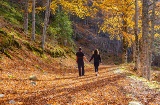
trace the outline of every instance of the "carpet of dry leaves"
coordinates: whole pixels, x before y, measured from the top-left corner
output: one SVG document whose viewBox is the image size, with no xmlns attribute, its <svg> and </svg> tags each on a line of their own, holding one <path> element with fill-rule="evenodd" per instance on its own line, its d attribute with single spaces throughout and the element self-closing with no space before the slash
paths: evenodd
<svg viewBox="0 0 160 105">
<path fill-rule="evenodd" d="M 86 64 L 85 71 L 85 76 L 79 77 L 78 72 L 75 61 L 69 58 L 64 59 L 64 58 L 54 59 L 48 56 L 44 58 L 38 57 L 31 52 L 24 48 L 22 52 L 18 50 L 14 52 L 9 52 L 15 57 L 11 60 L 4 56 L 1 58 L 0 63 L 1 70 L 0 75 L 0 94 L 4 94 L 4 97 L 0 97 L 0 105 L 9 105 L 12 100 L 14 104 L 19 105 L 127 105 L 131 101 L 138 101 L 145 105 L 160 105 L 160 94 L 159 87 L 152 89 L 147 86 L 144 82 L 130 78 L 133 73 L 122 71 L 121 70 L 122 67 L 113 65 L 100 65 L 99 76 L 95 76 L 94 70 L 93 69 L 93 65 L 89 64 Z M 29 77 L 33 75 L 36 76 L 38 80 L 34 81 L 29 80 Z"/>
</svg>

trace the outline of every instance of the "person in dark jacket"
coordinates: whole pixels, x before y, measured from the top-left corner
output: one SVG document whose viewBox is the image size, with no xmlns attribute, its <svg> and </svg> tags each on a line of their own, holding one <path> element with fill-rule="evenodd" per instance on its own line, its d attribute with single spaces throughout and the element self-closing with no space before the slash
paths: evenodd
<svg viewBox="0 0 160 105">
<path fill-rule="evenodd" d="M 97 77 L 98 75 L 98 71 L 99 63 L 101 63 L 101 58 L 98 50 L 99 49 L 95 50 L 90 60 L 88 61 L 91 62 L 91 61 L 94 57 L 94 66 L 96 74 Z"/>
<path fill-rule="evenodd" d="M 87 60 L 83 52 L 82 53 L 82 48 L 80 47 L 78 52 L 76 54 L 76 61 L 78 65 L 79 75 L 80 76 L 84 76 L 85 71 L 84 70 L 84 60 L 86 60 L 87 62 Z"/>
</svg>

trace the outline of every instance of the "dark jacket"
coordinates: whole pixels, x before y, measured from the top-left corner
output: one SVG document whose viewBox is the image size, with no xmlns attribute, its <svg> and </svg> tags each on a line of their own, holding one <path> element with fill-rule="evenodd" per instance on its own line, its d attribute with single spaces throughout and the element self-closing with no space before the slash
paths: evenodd
<svg viewBox="0 0 160 105">
<path fill-rule="evenodd" d="M 90 60 L 89 59 L 89 63 L 94 57 L 94 62 L 99 62 L 97 63 L 101 62 L 101 58 L 99 54 L 98 55 L 94 54 L 93 54 Z"/>
<path fill-rule="evenodd" d="M 84 53 L 82 52 L 77 52 L 76 55 L 78 59 L 77 58 L 77 63 L 81 62 L 85 62 L 83 61 Z"/>
</svg>

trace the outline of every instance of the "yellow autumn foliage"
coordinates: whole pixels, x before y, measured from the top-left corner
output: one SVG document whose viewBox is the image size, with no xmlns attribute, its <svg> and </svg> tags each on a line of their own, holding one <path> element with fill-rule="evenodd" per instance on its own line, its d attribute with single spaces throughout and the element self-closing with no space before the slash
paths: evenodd
<svg viewBox="0 0 160 105">
<path fill-rule="evenodd" d="M 135 36 L 131 34 L 129 34 L 125 32 L 123 32 L 123 36 L 128 43 L 128 46 L 131 46 L 135 39 Z"/>
<path fill-rule="evenodd" d="M 53 14 L 55 14 L 57 9 L 58 9 L 58 6 L 61 6 L 64 11 L 68 13 L 70 13 L 74 15 L 76 15 L 81 18 L 83 18 L 87 16 L 90 16 L 91 14 L 92 13 L 88 11 L 90 10 L 89 7 L 87 5 L 87 0 L 51 0 L 51 4 L 50 6 L 52 15 Z M 29 6 L 28 10 L 30 14 L 32 11 L 32 0 L 29 0 Z M 38 13 L 40 11 L 44 11 L 45 9 L 45 7 L 36 7 L 36 12 Z"/>
<path fill-rule="evenodd" d="M 160 34 L 156 33 L 154 36 L 155 38 L 159 37 L 160 39 Z"/>
</svg>

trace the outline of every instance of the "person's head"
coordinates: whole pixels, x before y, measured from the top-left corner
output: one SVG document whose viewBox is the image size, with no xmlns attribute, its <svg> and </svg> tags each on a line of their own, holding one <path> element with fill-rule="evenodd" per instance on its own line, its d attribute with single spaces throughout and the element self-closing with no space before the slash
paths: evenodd
<svg viewBox="0 0 160 105">
<path fill-rule="evenodd" d="M 79 46 L 79 51 L 82 52 L 82 48 L 80 47 Z"/>
<path fill-rule="evenodd" d="M 98 49 L 97 48 L 94 52 L 95 55 L 98 55 L 99 53 Z"/>
</svg>

